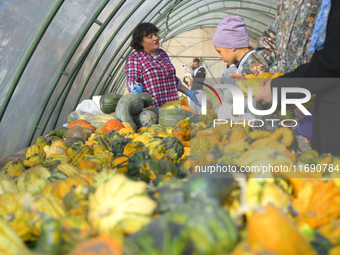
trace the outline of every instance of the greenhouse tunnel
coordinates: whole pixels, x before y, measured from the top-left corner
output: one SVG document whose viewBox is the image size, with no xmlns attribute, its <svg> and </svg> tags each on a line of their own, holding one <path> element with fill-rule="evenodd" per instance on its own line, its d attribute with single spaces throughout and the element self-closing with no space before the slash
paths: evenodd
<svg viewBox="0 0 340 255">
<path fill-rule="evenodd" d="M 207 77 L 218 80 L 225 67 L 225 63 L 219 59 L 211 43 L 211 37 L 218 23 L 225 17 L 239 15 L 245 19 L 252 46 L 256 46 L 256 42 L 273 19 L 277 11 L 277 0 L 221 1 L 205 1 L 111 0 L 25 0 L 0 0 L 0 137 L 1 141 L 0 152 L 0 159 L 28 147 L 35 142 L 36 137 L 48 134 L 49 131 L 66 123 L 67 117 L 82 101 L 107 92 L 123 93 L 126 87 L 126 78 L 124 66 L 126 58 L 133 50 L 129 45 L 133 29 L 139 22 L 153 22 L 160 30 L 161 45 L 167 52 L 176 69 L 178 78 L 183 78 L 182 65 L 191 61 L 195 57 L 200 57 L 207 70 Z"/>
</svg>

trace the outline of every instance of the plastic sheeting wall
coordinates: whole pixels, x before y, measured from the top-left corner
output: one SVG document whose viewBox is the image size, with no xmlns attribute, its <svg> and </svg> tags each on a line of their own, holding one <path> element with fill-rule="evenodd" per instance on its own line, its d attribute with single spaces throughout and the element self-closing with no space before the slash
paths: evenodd
<svg viewBox="0 0 340 255">
<path fill-rule="evenodd" d="M 229 1 L 207 1 L 111 0 L 0 0 L 0 142 L 0 158 L 18 151 L 30 145 L 38 135 L 44 135 L 54 128 L 65 123 L 68 115 L 82 100 L 109 91 L 123 92 L 124 86 L 124 67 L 125 59 L 130 52 L 129 41 L 133 29 L 140 21 L 149 21 L 155 23 L 160 29 L 164 41 L 183 33 L 201 27 L 215 27 L 223 17 L 238 14 L 244 16 L 250 27 L 249 37 L 255 38 L 259 36 L 267 24 L 271 22 L 276 10 L 277 0 Z"/>
</svg>

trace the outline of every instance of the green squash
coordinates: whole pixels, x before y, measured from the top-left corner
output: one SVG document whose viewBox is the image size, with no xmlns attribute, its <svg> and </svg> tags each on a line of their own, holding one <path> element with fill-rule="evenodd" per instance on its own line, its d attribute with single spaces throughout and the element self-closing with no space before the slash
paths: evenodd
<svg viewBox="0 0 340 255">
<path fill-rule="evenodd" d="M 98 136 L 92 139 L 92 141 L 94 141 L 98 143 L 98 145 L 100 145 L 104 147 L 108 150 L 112 150 L 112 147 L 111 142 L 107 135 L 103 134 L 103 135 Z M 112 131 L 115 133 L 117 132 Z"/>
<path fill-rule="evenodd" d="M 216 178 L 218 177 L 213 178 L 210 172 L 198 172 L 191 174 L 185 187 L 185 197 L 187 201 L 193 198 L 199 197 L 203 198 L 207 200 L 215 201 L 221 204 L 225 200 L 229 197 L 230 193 L 237 187 L 237 184 L 233 177 L 231 173 L 227 172 L 223 173 L 223 178 Z M 214 175 L 217 176 L 217 174 Z"/>
<path fill-rule="evenodd" d="M 108 114 L 114 112 L 118 103 L 118 102 L 123 95 L 122 94 L 114 93 L 104 93 L 100 98 L 100 108 L 103 113 Z"/>
<path fill-rule="evenodd" d="M 127 94 L 122 97 L 119 101 L 116 108 L 116 116 L 123 122 L 128 122 L 133 128 L 136 133 L 137 131 L 137 126 L 134 122 L 132 116 L 139 114 L 143 110 L 144 106 L 144 102 L 142 98 L 139 95 L 135 94 Z"/>
<path fill-rule="evenodd" d="M 154 150 L 152 150 L 151 156 L 155 159 L 167 159 L 177 164 L 179 160 L 182 156 L 184 153 L 184 148 L 182 142 L 174 136 L 170 136 L 163 139 L 162 142 L 156 145 Z"/>
<path fill-rule="evenodd" d="M 66 134 L 66 133 L 68 130 L 68 128 L 66 127 L 60 127 L 56 129 L 49 132 L 48 135 L 49 136 L 58 136 L 60 138 L 65 138 Z M 49 143 L 46 140 L 47 144 Z"/>
<path fill-rule="evenodd" d="M 98 128 L 100 126 L 105 125 L 107 121 L 113 119 L 118 119 L 116 118 L 111 114 L 100 114 L 95 116 L 91 119 L 90 124 L 94 126 L 96 128 Z"/>
<path fill-rule="evenodd" d="M 59 255 L 61 250 L 61 245 L 62 241 L 61 234 L 62 229 L 61 225 L 59 221 L 55 219 L 47 219 L 42 223 L 40 236 L 36 246 L 34 249 L 35 252 L 39 254 Z"/>
<path fill-rule="evenodd" d="M 116 156 L 123 154 L 124 150 L 124 149 L 128 143 L 132 141 L 134 139 L 128 138 L 120 138 L 118 139 L 114 139 L 110 140 L 110 145 L 111 143 L 112 148 L 111 152 Z"/>
<path fill-rule="evenodd" d="M 148 110 L 154 112 L 159 118 L 159 108 L 150 106 L 150 107 L 145 108 L 142 110 Z"/>
<path fill-rule="evenodd" d="M 196 198 L 184 203 L 179 204 L 174 211 L 170 212 L 167 216 L 171 221 L 185 226 L 184 232 L 187 231 L 189 238 L 194 245 L 194 252 L 190 254 L 230 254 L 238 242 L 239 239 L 238 230 L 227 212 L 215 202 L 207 200 L 204 198 Z"/>
<path fill-rule="evenodd" d="M 176 209 L 179 204 L 184 203 L 185 199 L 184 195 L 186 182 L 183 181 L 179 179 L 172 179 L 170 180 L 162 183 L 159 186 L 151 188 L 148 193 L 150 197 L 156 201 L 157 203 L 157 207 L 155 211 L 155 213 L 164 213 L 168 211 L 172 211 Z"/>
<path fill-rule="evenodd" d="M 59 171 L 54 171 L 48 179 L 49 182 L 54 182 L 54 181 L 67 179 L 68 177 L 67 175 Z"/>
<path fill-rule="evenodd" d="M 124 137 L 124 136 L 113 130 L 111 130 L 111 131 L 104 134 L 108 139 L 110 143 L 111 149 L 112 147 L 115 143 L 115 140 L 118 139 L 123 139 Z"/>
<path fill-rule="evenodd" d="M 137 129 L 139 129 L 142 127 L 150 127 L 155 124 L 158 124 L 158 116 L 153 111 L 147 110 L 143 110 L 140 114 L 133 116 L 133 120 L 137 126 Z"/>
<path fill-rule="evenodd" d="M 151 106 L 151 105 L 154 100 L 153 96 L 152 98 L 151 95 L 146 92 L 142 92 L 144 93 L 138 94 L 142 99 L 144 104 L 144 108 Z"/>
<path fill-rule="evenodd" d="M 74 217 L 61 217 L 60 221 L 62 228 L 61 236 L 62 240 L 60 254 L 69 254 L 74 247 L 87 240 L 93 235 L 93 231 L 90 225 L 87 221 L 81 220 Z"/>
<path fill-rule="evenodd" d="M 180 121 L 185 119 L 189 117 L 191 118 L 191 122 L 197 122 L 199 121 L 198 118 L 199 115 L 195 114 L 183 109 L 178 108 L 174 109 L 164 110 L 164 111 L 160 113 L 159 122 L 162 126 L 167 127 L 175 128 L 176 124 Z"/>
<path fill-rule="evenodd" d="M 142 180 L 148 182 L 151 180 L 155 180 L 158 175 L 162 174 L 166 174 L 172 176 L 177 176 L 177 168 L 175 164 L 173 162 L 166 160 L 160 159 L 162 160 L 149 160 L 145 162 L 140 170 L 140 175 Z"/>
<path fill-rule="evenodd" d="M 180 98 L 179 100 L 171 101 L 164 104 L 159 107 L 160 108 L 170 108 L 168 107 L 180 108 L 181 106 L 181 101 L 182 101 Z"/>
<path fill-rule="evenodd" d="M 140 231 L 130 236 L 127 236 L 124 240 L 124 254 L 129 255 L 134 255 L 138 254 L 142 255 L 157 254 L 165 254 L 180 255 L 193 254 L 193 243 L 190 241 L 187 228 L 186 230 L 184 224 L 179 224 L 172 221 L 168 219 L 167 215 L 163 215 L 158 217 L 146 226 L 142 227 Z"/>
<path fill-rule="evenodd" d="M 132 177 L 139 177 L 139 174 L 140 170 L 145 162 L 151 159 L 151 157 L 148 152 L 144 151 L 136 151 L 133 155 L 129 157 L 129 162 L 127 166 L 128 167 L 128 171 L 125 174 Z"/>
</svg>

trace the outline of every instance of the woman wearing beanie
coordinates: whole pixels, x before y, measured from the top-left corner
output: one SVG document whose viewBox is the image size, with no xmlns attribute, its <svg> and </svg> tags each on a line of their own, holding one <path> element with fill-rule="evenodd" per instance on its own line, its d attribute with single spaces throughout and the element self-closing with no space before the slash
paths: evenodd
<svg viewBox="0 0 340 255">
<path fill-rule="evenodd" d="M 231 16 L 233 17 L 228 17 L 222 20 L 217 27 L 212 39 L 212 42 L 215 48 L 218 53 L 218 57 L 220 58 L 229 65 L 236 63 L 236 73 L 238 74 L 242 72 L 243 66 L 245 62 L 254 51 L 250 46 L 249 43 L 248 35 L 244 19 L 238 16 Z M 217 113 L 219 118 L 231 118 L 231 113 L 233 100 L 232 99 L 232 95 L 229 89 L 225 89 L 224 92 L 224 101 L 228 104 L 217 109 Z M 247 106 L 245 108 L 245 112 L 249 112 Z M 228 85 L 236 85 L 236 78 L 234 83 Z M 247 105 L 247 99 L 245 99 L 245 106 Z"/>
</svg>

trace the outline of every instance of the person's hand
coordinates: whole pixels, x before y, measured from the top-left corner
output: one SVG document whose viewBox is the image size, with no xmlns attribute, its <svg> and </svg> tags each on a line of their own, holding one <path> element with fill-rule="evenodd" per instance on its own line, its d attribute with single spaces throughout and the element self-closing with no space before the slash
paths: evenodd
<svg viewBox="0 0 340 255">
<path fill-rule="evenodd" d="M 131 88 L 132 92 L 135 94 L 139 94 L 143 92 L 143 87 L 141 83 L 136 83 L 136 85 Z"/>
<path fill-rule="evenodd" d="M 305 116 L 305 114 L 295 105 L 293 105 L 292 108 L 294 113 L 294 117 L 293 119 L 298 122 L 300 122 Z M 296 123 L 293 121 L 290 122 L 286 122 L 283 124 L 290 126 L 288 125 L 292 125 Z M 283 126 L 282 122 L 279 122 L 279 125 L 282 126 Z"/>
<path fill-rule="evenodd" d="M 229 76 L 232 78 L 239 79 L 243 79 L 242 74 L 239 73 L 239 74 L 230 73 Z"/>
<path fill-rule="evenodd" d="M 254 100 L 257 101 L 262 101 L 266 103 L 272 103 L 271 83 L 271 82 L 272 81 L 264 79 L 263 81 L 265 85 L 263 87 L 259 87 L 260 90 L 263 90 L 258 95 L 254 96 Z"/>
<path fill-rule="evenodd" d="M 199 93 L 196 91 L 188 90 L 187 94 L 186 94 L 193 102 L 199 106 L 201 106 L 201 105 L 197 99 L 196 97 L 196 93 L 197 94 Z"/>
</svg>

